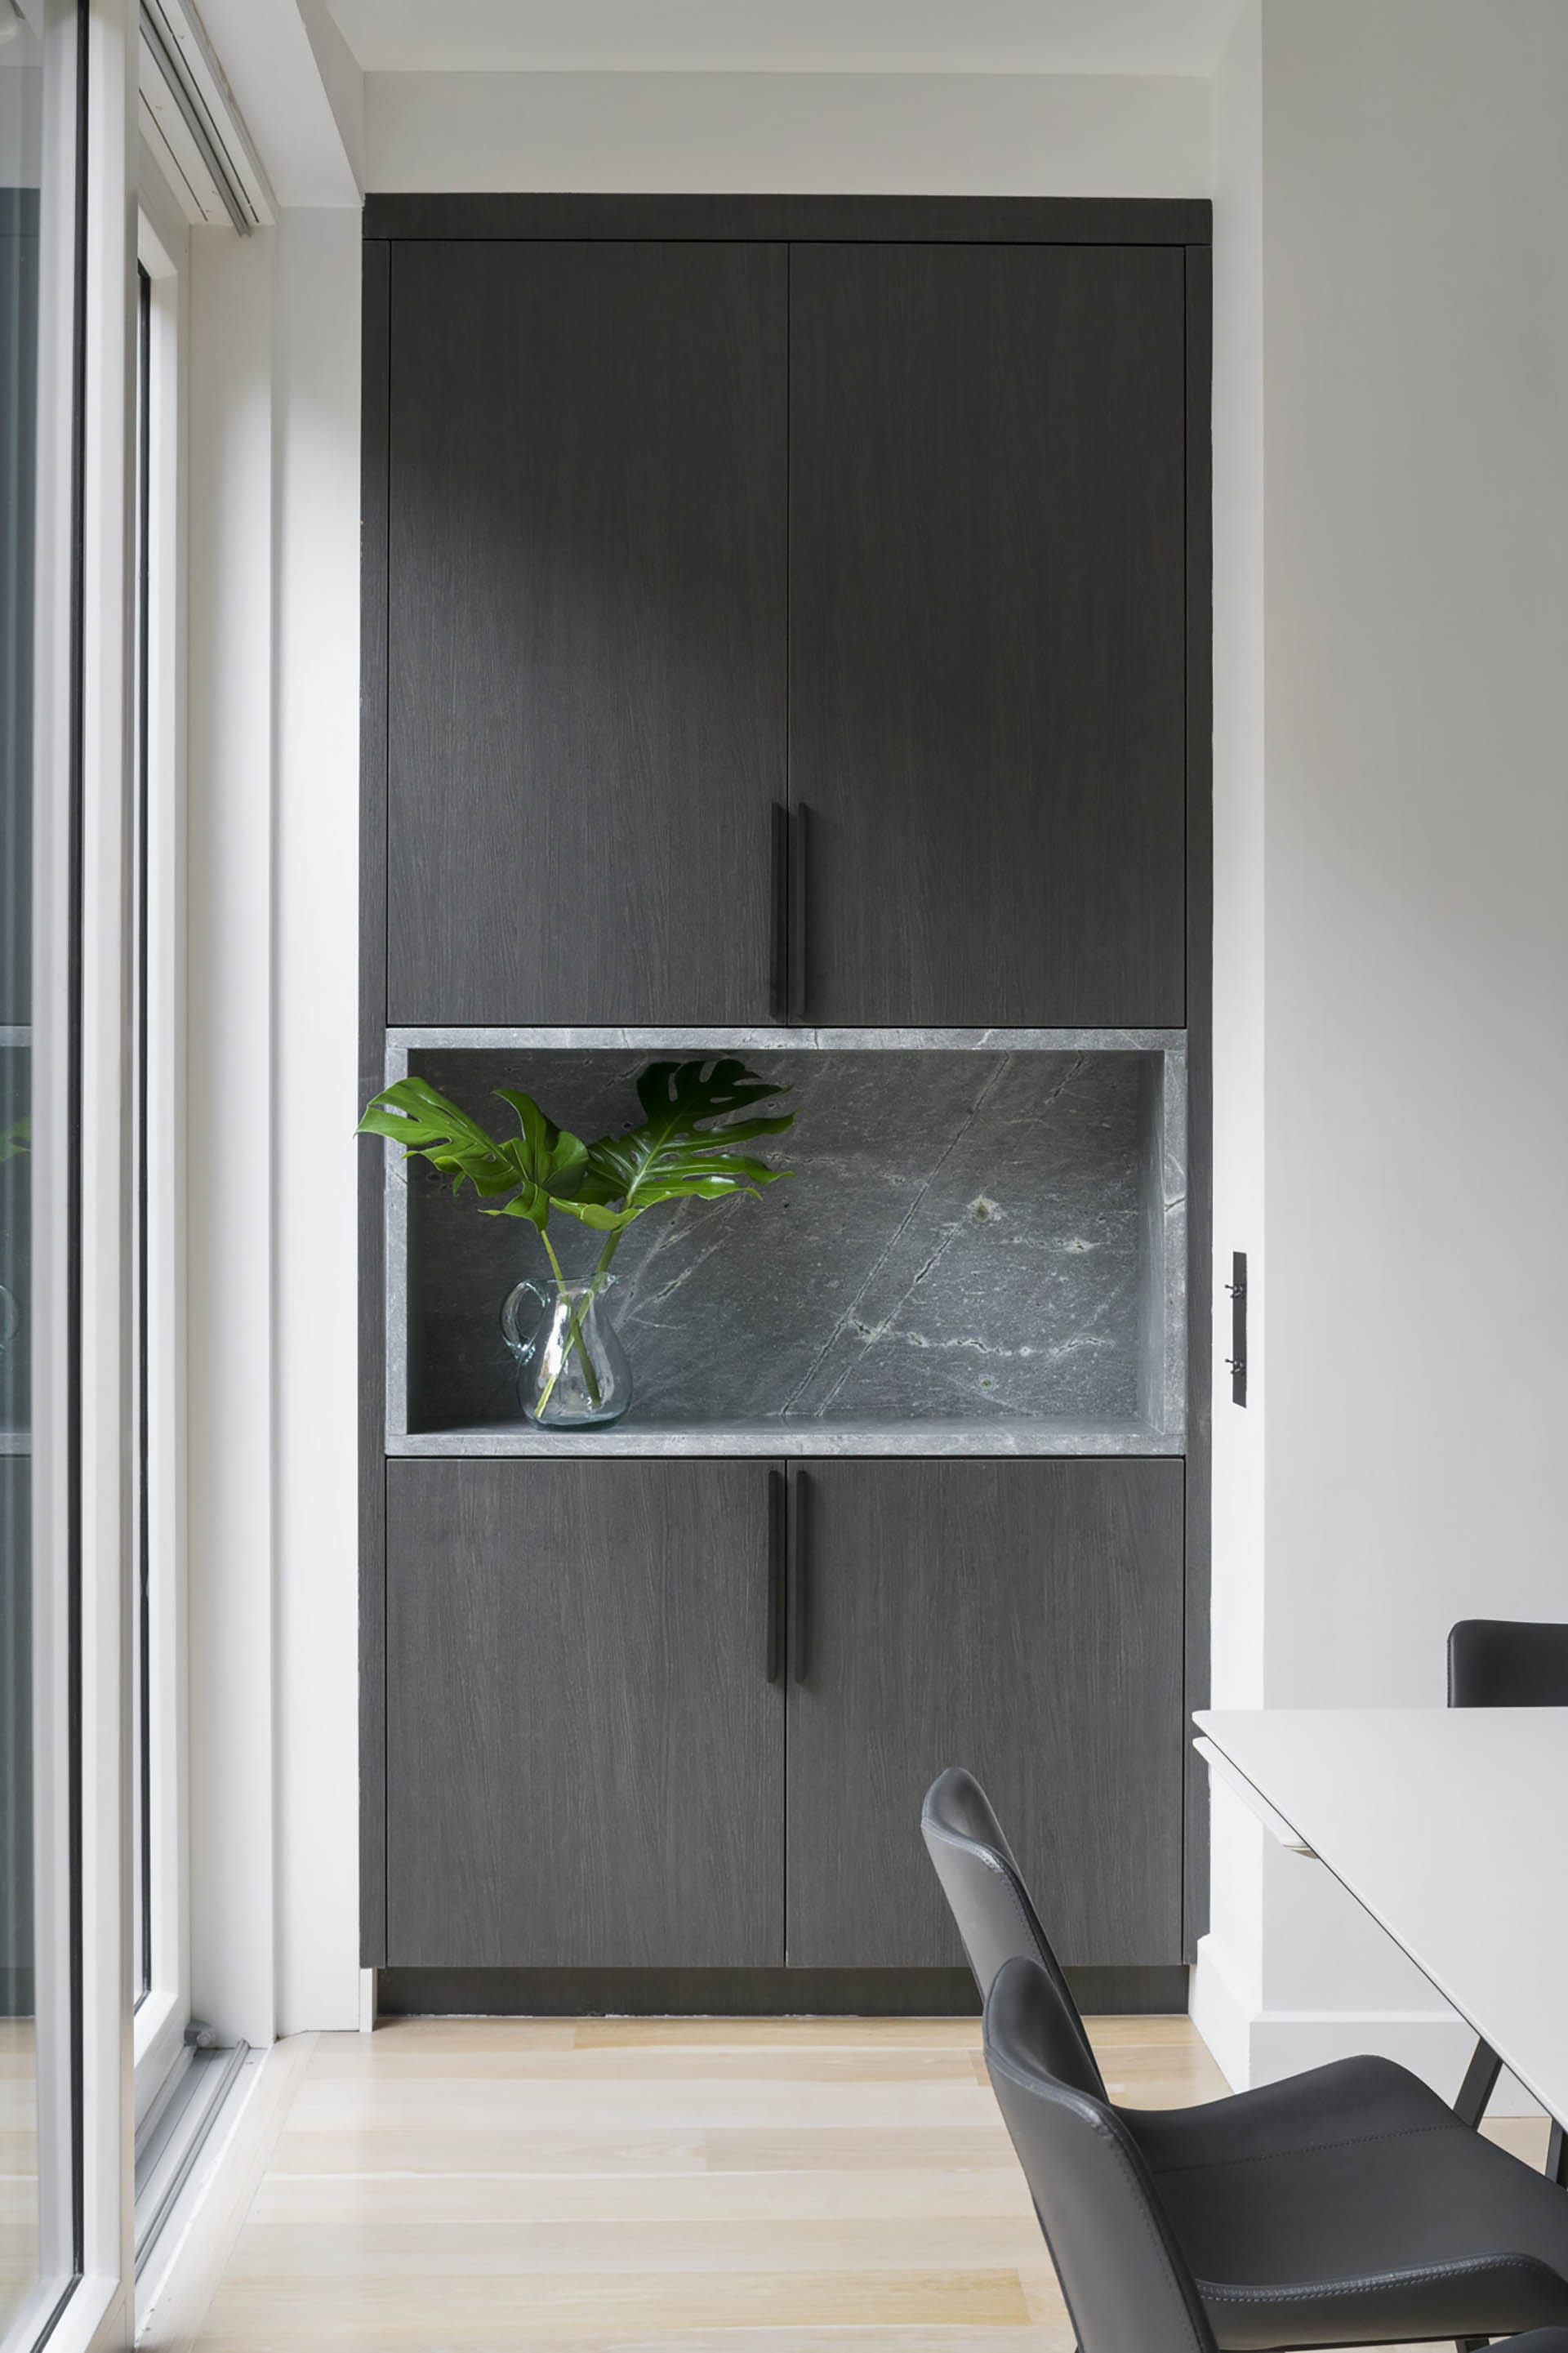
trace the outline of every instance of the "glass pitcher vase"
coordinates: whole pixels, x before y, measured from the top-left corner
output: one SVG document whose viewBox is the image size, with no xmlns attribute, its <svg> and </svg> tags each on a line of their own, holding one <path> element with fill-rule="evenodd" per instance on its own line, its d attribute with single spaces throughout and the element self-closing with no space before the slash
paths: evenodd
<svg viewBox="0 0 1568 2353">
<path fill-rule="evenodd" d="M 611 1427 L 622 1419 L 633 1400 L 633 1381 L 630 1364 L 611 1320 L 604 1297 L 616 1279 L 605 1273 L 591 1281 L 543 1287 L 529 1279 L 518 1283 L 504 1301 L 500 1317 L 502 1334 L 519 1368 L 519 1396 L 523 1414 L 542 1430 L 575 1430 Z"/>
</svg>

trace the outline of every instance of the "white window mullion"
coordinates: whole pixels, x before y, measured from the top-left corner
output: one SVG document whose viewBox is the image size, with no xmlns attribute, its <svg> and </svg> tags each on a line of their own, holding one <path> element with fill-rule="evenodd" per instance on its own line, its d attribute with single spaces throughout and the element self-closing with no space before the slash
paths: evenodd
<svg viewBox="0 0 1568 2353">
<path fill-rule="evenodd" d="M 134 29 L 127 0 L 91 0 L 89 17 L 88 267 L 83 649 L 84 813 L 81 883 L 81 1493 L 82 1988 L 83 2282 L 50 2346 L 111 2344 L 128 2336 L 132 2272 L 132 2167 L 130 1963 L 131 1794 L 126 1766 L 130 1718 L 129 1535 L 129 1135 L 126 1089 L 129 997 L 130 595 L 134 268 Z"/>
<path fill-rule="evenodd" d="M 144 974 L 146 1298 L 142 1371 L 146 1391 L 146 1520 L 150 1598 L 148 1652 L 151 1824 L 148 1904 L 151 1929 L 151 1982 L 135 2018 L 136 2115 L 144 2116 L 182 2051 L 189 2012 L 185 1726 L 184 1285 L 183 1015 L 184 953 L 182 782 L 181 282 L 177 257 L 144 218 L 139 249 L 150 284 L 146 776 L 143 828 L 146 864 Z"/>
</svg>

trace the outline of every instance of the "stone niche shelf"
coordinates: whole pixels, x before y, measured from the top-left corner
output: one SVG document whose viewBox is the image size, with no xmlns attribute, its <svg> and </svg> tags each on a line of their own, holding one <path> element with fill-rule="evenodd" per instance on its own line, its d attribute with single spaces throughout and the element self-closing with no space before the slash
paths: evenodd
<svg viewBox="0 0 1568 2353">
<path fill-rule="evenodd" d="M 649 1059 L 734 1054 L 791 1086 L 795 1128 L 753 1149 L 795 1175 L 760 1198 L 665 1207 L 632 1227 L 616 1257 L 616 1317 L 633 1364 L 637 1396 L 626 1421 L 608 1432 L 544 1436 L 521 1420 L 497 1314 L 506 1290 L 543 1265 L 531 1227 L 483 1216 L 426 1167 L 386 1148 L 387 1451 L 394 1455 L 866 1454 L 1180 1454 L 1185 1443 L 1185 1037 L 1181 1031 L 855 1031 L 785 1029 L 398 1029 L 388 1032 L 387 1081 L 416 1071 L 485 1122 L 509 1132 L 513 1114 L 491 1092 L 504 1083 L 533 1092 L 561 1124 L 590 1137 L 637 1117 L 633 1079 Z M 561 1217 L 551 1229 L 568 1272 L 585 1271 L 598 1240 Z"/>
</svg>

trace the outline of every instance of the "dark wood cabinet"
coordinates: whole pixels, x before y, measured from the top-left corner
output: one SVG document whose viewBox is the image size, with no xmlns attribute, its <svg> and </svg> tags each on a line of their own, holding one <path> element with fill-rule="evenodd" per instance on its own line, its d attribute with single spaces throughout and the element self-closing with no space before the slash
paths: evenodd
<svg viewBox="0 0 1568 2353">
<path fill-rule="evenodd" d="M 406 1031 L 584 1030 L 638 1060 L 637 1029 L 685 1031 L 695 1053 L 743 1029 L 1185 1030 L 1191 1296 L 1208 1296 L 1208 208 L 1196 205 L 978 199 L 412 195 L 370 200 L 365 282 L 362 978 L 363 1092 L 382 1085 Z M 563 2002 L 638 1993 L 619 1972 L 657 1972 L 674 2006 L 772 2000 L 961 2000 L 960 1949 L 918 1832 L 921 1796 L 942 1765 L 965 1762 L 990 1788 L 1065 1962 L 1088 1970 L 1174 1972 L 1202 1930 L 1206 1787 L 1184 1733 L 1205 1692 L 1208 1315 L 1190 1331 L 1186 1458 L 975 1456 L 973 1422 L 947 1455 L 782 1460 L 477 1451 L 464 1426 L 409 1433 L 385 1385 L 415 1328 L 384 1329 L 404 1247 L 369 1145 L 363 1199 L 363 1955 L 443 2008 L 552 1990 L 485 1973 L 564 1971 Z"/>
<path fill-rule="evenodd" d="M 1185 517 L 1184 256 L 1156 247 L 820 244 L 792 252 L 790 374 L 790 789 L 807 812 L 796 1010 L 816 1023 L 965 1026 L 1180 1025 L 1184 1021 Z"/>
<path fill-rule="evenodd" d="M 395 1023 L 742 1022 L 768 1018 L 773 916 L 772 826 L 785 780 L 786 248 L 770 244 L 435 241 L 400 244 L 392 261 L 387 497 L 387 1019 Z"/>
<path fill-rule="evenodd" d="M 919 1834 L 919 1805 L 938 1769 L 963 1761 L 989 1788 L 1068 1963 L 1164 1965 L 1181 1959 L 1182 1464 L 1164 1461 L 847 1461 L 804 1463 L 637 1461 L 555 1462 L 405 1461 L 387 1466 L 388 1959 L 407 1966 L 924 1968 L 963 1960 Z M 776 1494 L 787 1476 L 793 1570 L 784 1632 Z"/>
<path fill-rule="evenodd" d="M 429 240 L 397 245 L 391 266 L 386 581 L 388 1020 L 402 1024 L 749 1023 L 784 1015 L 784 934 L 793 1018 L 826 1024 L 983 1027 L 1181 1026 L 1185 1017 L 1186 594 L 1184 252 L 1163 246 Z M 786 911 L 774 826 L 793 811 Z"/>
<path fill-rule="evenodd" d="M 784 1714 L 779 1685 L 767 1680 L 770 1621 L 769 1467 L 758 1461 L 389 1462 L 387 1476 L 387 1960 L 412 1966 L 665 1967 L 777 1965 L 783 1957 Z"/>
<path fill-rule="evenodd" d="M 787 1875 L 788 1961 L 804 1968 L 952 1966 L 963 1958 L 919 1832 L 920 1802 L 939 1769 L 961 1763 L 975 1773 L 994 1800 L 1061 1958 L 1068 1964 L 1173 1964 L 1182 1960 L 1183 1464 L 1163 1460 L 847 1461 L 805 1464 L 794 1474 L 796 1575 L 792 1608 L 805 1618 L 789 1694 Z"/>
</svg>

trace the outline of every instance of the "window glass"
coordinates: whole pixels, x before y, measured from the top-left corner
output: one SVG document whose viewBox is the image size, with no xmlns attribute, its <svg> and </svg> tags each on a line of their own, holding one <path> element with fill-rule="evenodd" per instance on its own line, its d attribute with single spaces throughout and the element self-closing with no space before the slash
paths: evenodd
<svg viewBox="0 0 1568 2353">
<path fill-rule="evenodd" d="M 79 1546 L 68 1472 L 58 1483 L 67 1509 L 40 1513 L 42 1438 L 47 1430 L 63 1465 L 71 1460 L 68 1421 L 75 1321 L 70 1282 L 42 1282 L 45 1221 L 54 1217 L 52 1263 L 70 1261 L 45 1178 L 38 1106 L 49 1088 L 63 1107 L 72 1082 L 75 938 L 68 856 L 58 860 L 51 933 L 66 950 L 47 1015 L 35 972 L 44 812 L 75 806 L 79 794 L 79 535 L 68 525 L 57 535 L 40 518 L 75 516 L 80 472 L 82 261 L 76 227 L 86 110 L 75 0 L 0 0 L 0 2339 L 31 2341 L 80 2265 L 79 2020 L 69 1936 L 79 1883 L 79 1790 L 69 1648 Z M 41 1301 L 58 1329 L 38 1330 Z M 38 1369 L 47 1358 L 58 1371 L 46 1387 Z"/>
<path fill-rule="evenodd" d="M 152 1715 L 152 1563 L 150 1545 L 148 1338 L 149 1291 L 149 1209 L 147 1040 L 149 754 L 150 751 L 151 279 L 141 268 L 137 278 L 133 694 L 134 752 L 132 823 L 132 1043 L 133 1226 L 132 1247 L 134 1468 L 132 1569 L 133 1791 L 132 1890 L 133 1998 L 139 2006 L 152 1989 L 153 1978 L 153 1737 Z"/>
</svg>

